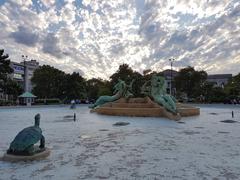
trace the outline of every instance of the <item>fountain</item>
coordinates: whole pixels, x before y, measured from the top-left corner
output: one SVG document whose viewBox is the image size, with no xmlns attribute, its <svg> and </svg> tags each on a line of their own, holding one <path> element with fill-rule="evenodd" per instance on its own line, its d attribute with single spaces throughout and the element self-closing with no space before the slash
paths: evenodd
<svg viewBox="0 0 240 180">
<path fill-rule="evenodd" d="M 150 81 L 145 82 L 141 89 L 141 93 L 146 96 L 143 98 L 133 98 L 132 92 L 131 94 L 133 81 L 128 85 L 123 81 L 119 79 L 117 84 L 114 87 L 114 91 L 115 95 L 111 96 L 103 96 L 99 97 L 95 104 L 94 104 L 89 108 L 94 108 L 90 111 L 100 114 L 118 116 L 125 116 L 148 117 L 165 117 L 169 119 L 175 120 L 179 120 L 183 117 L 199 115 L 200 113 L 200 109 L 195 107 L 180 103 L 177 102 L 174 97 L 166 93 L 165 81 L 163 77 L 155 75 L 153 75 Z"/>
</svg>

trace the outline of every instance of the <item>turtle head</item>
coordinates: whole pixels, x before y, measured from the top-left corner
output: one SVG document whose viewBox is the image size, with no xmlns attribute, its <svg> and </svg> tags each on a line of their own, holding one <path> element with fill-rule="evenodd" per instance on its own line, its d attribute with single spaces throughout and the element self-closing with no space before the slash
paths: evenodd
<svg viewBox="0 0 240 180">
<path fill-rule="evenodd" d="M 36 114 L 38 115 L 35 115 L 35 126 L 39 127 L 40 123 L 40 114 Z"/>
</svg>

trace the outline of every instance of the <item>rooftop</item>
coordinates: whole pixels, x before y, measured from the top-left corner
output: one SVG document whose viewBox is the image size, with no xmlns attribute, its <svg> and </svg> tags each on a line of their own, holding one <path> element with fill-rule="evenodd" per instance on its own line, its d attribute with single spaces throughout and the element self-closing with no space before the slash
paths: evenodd
<svg viewBox="0 0 240 180">
<path fill-rule="evenodd" d="M 34 98 L 38 97 L 29 92 L 26 92 L 17 97 L 26 98 Z"/>
<path fill-rule="evenodd" d="M 208 79 L 227 79 L 232 78 L 232 74 L 211 74 L 213 75 L 208 75 Z"/>
</svg>

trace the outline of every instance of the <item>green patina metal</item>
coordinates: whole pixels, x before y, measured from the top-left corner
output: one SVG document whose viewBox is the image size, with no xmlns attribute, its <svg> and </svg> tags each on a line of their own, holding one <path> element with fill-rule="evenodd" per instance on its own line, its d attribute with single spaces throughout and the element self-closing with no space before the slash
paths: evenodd
<svg viewBox="0 0 240 180">
<path fill-rule="evenodd" d="M 11 143 L 9 148 L 7 151 L 8 154 L 21 155 L 33 155 L 37 153 L 41 152 L 45 150 L 45 139 L 43 135 L 42 136 L 42 131 L 40 127 L 39 128 L 40 120 L 40 114 L 37 114 L 35 117 L 35 125 L 33 126 L 28 127 L 19 132 L 12 142 Z M 40 145 L 39 148 L 37 148 L 33 145 L 40 141 Z"/>
<path fill-rule="evenodd" d="M 118 78 L 118 82 L 114 87 L 114 93 L 113 91 L 114 95 L 112 96 L 100 96 L 97 100 L 93 105 L 89 106 L 91 108 L 96 108 L 101 106 L 106 103 L 115 101 L 121 98 L 122 97 L 123 97 L 127 99 L 133 96 L 132 92 L 131 94 L 132 89 L 132 85 L 134 81 L 134 79 L 128 86 L 123 80 L 119 79 Z"/>
<path fill-rule="evenodd" d="M 173 114 L 177 114 L 176 101 L 174 97 L 166 93 L 165 81 L 164 77 L 153 75 L 150 81 L 146 81 L 142 87 L 141 88 L 141 92 L 146 95 L 153 99 L 154 101 L 160 105 L 161 105 L 167 110 L 173 113 Z"/>
<path fill-rule="evenodd" d="M 34 98 L 38 97 L 29 92 L 26 92 L 17 97 L 24 98 Z"/>
<path fill-rule="evenodd" d="M 141 92 L 152 99 L 157 103 L 162 106 L 168 111 L 174 114 L 177 114 L 176 101 L 174 97 L 166 93 L 165 81 L 164 77 L 153 75 L 150 81 L 146 81 L 142 87 L 141 88 Z M 122 97 L 128 99 L 134 95 L 131 93 L 134 80 L 128 85 L 123 81 L 120 78 L 117 83 L 114 87 L 114 91 L 115 95 L 111 96 L 103 96 L 99 97 L 95 103 L 89 108 L 96 108 L 101 106 L 106 103 L 115 101 L 121 98 Z"/>
</svg>

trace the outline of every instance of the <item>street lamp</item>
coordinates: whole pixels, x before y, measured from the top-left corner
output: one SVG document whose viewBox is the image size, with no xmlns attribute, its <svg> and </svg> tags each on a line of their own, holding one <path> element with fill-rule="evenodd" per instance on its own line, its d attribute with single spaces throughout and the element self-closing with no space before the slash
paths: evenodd
<svg viewBox="0 0 240 180">
<path fill-rule="evenodd" d="M 174 58 L 170 58 L 169 60 L 171 67 L 171 73 L 170 86 L 170 95 L 172 95 L 172 69 L 173 61 L 175 61 L 175 59 Z"/>
<path fill-rule="evenodd" d="M 22 55 L 23 62 L 24 66 L 24 91 L 27 92 L 28 90 L 28 69 L 26 63 L 26 61 L 28 57 L 27 55 Z"/>
<path fill-rule="evenodd" d="M 24 62 L 27 60 L 28 56 L 26 55 L 22 55 L 22 58 Z"/>
</svg>

